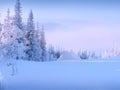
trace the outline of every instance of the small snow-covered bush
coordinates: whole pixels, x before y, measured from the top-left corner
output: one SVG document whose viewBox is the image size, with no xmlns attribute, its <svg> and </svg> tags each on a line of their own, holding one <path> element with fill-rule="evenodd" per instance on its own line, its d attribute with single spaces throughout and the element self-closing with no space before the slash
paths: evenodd
<svg viewBox="0 0 120 90">
<path fill-rule="evenodd" d="M 78 55 L 80 58 L 81 59 L 96 59 L 97 57 L 95 53 L 94 52 L 90 52 L 86 50 L 82 50 L 84 51 L 80 51 L 79 50 Z"/>
<path fill-rule="evenodd" d="M 52 46 L 50 46 L 48 50 L 48 57 L 49 61 L 54 60 L 58 60 L 56 59 L 60 58 L 61 54 L 61 50 L 54 50 L 56 49 Z"/>
<path fill-rule="evenodd" d="M 112 49 L 106 50 L 100 55 L 102 56 L 100 57 L 105 58 L 118 57 L 120 57 L 120 47 L 118 46 L 113 47 Z"/>
<path fill-rule="evenodd" d="M 80 58 L 81 59 L 89 59 L 90 55 L 90 51 L 89 53 L 86 49 L 85 51 L 79 51 L 78 55 Z"/>
</svg>

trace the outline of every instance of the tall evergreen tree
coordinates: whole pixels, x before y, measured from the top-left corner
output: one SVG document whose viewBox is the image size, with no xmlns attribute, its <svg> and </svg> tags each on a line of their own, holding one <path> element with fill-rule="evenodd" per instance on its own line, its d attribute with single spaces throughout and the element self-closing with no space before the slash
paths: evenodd
<svg viewBox="0 0 120 90">
<path fill-rule="evenodd" d="M 34 19 L 32 9 L 29 14 L 29 16 L 27 20 L 27 31 L 34 31 L 35 30 Z"/>
<path fill-rule="evenodd" d="M 35 28 L 33 19 L 33 15 L 32 10 L 31 11 L 28 18 L 27 23 L 26 31 L 27 29 L 26 34 L 26 49 L 27 59 L 29 60 L 33 60 L 34 56 L 33 57 L 34 51 L 34 34 Z"/>
<path fill-rule="evenodd" d="M 44 27 L 42 25 L 41 36 L 41 43 L 40 43 L 42 51 L 41 53 L 42 53 L 41 59 L 42 61 L 46 61 L 46 43 L 44 31 Z"/>
<path fill-rule="evenodd" d="M 41 43 L 41 34 L 38 22 L 36 25 L 36 29 L 34 33 L 34 60 L 37 61 L 41 61 L 42 54 Z"/>
<path fill-rule="evenodd" d="M 10 11 L 8 7 L 7 14 L 7 19 L 9 23 L 10 17 Z"/>
<path fill-rule="evenodd" d="M 15 9 L 14 24 L 20 29 L 22 29 L 22 23 L 21 10 L 21 5 L 20 0 L 16 0 Z"/>
<path fill-rule="evenodd" d="M 17 34 L 16 41 L 17 47 L 21 45 L 23 46 L 24 44 L 24 32 L 21 31 L 24 29 L 22 23 L 22 18 L 21 13 L 22 15 L 21 6 L 20 0 L 16 0 L 15 9 L 15 13 L 13 21 L 13 26 L 17 27 L 16 28 L 16 36 Z M 19 54 L 20 49 L 21 48 L 16 48 Z"/>
<path fill-rule="evenodd" d="M 8 30 L 10 27 L 10 10 L 8 8 L 7 13 L 7 15 L 4 21 L 4 25 L 2 26 L 4 26 L 4 30 Z"/>
<path fill-rule="evenodd" d="M 9 7 L 7 11 L 6 22 L 9 23 L 10 21 L 10 12 Z"/>
</svg>

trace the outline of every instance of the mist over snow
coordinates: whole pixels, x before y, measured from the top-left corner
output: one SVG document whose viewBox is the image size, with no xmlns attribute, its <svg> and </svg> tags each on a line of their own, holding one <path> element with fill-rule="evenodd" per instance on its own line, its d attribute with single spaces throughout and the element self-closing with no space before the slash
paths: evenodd
<svg viewBox="0 0 120 90">
<path fill-rule="evenodd" d="M 63 48 L 68 50 L 72 50 L 71 49 L 75 51 L 76 52 L 78 52 L 80 48 L 81 49 L 86 49 L 92 51 L 97 51 L 98 53 L 110 48 L 114 46 L 115 45 L 120 45 L 120 40 L 119 42 L 120 35 L 120 31 L 117 29 L 113 27 L 112 28 L 108 26 L 104 26 L 99 24 L 95 25 L 91 24 L 92 25 L 82 25 L 82 22 L 79 22 L 74 24 L 74 22 L 68 23 L 69 22 L 65 23 L 65 21 L 63 25 L 63 23 L 61 24 L 57 24 L 57 27 L 53 28 L 54 27 L 50 28 L 51 27 L 47 28 L 46 26 L 46 38 L 48 46 L 50 44 L 51 44 L 58 48 Z"/>
</svg>

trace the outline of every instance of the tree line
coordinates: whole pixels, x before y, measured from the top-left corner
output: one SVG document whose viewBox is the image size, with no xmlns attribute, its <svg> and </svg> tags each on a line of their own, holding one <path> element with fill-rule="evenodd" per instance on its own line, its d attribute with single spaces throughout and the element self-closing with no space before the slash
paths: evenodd
<svg viewBox="0 0 120 90">
<path fill-rule="evenodd" d="M 46 46 L 46 42 L 45 37 L 44 28 L 42 25 L 40 28 L 39 23 L 38 21 L 36 25 L 34 21 L 34 16 L 32 10 L 30 12 L 28 16 L 27 23 L 23 23 L 22 18 L 22 13 L 21 4 L 20 0 L 16 0 L 16 2 L 14 10 L 14 16 L 10 16 L 10 11 L 8 8 L 7 14 L 4 20 L 4 23 L 1 24 L 0 31 L 0 49 L 1 57 L 3 57 L 11 59 L 22 59 L 32 61 L 45 61 L 47 57 Z"/>
</svg>

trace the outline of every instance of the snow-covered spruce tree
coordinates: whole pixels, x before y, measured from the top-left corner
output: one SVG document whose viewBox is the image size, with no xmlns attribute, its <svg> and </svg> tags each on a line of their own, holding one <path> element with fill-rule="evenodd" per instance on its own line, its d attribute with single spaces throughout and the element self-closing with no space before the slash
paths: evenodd
<svg viewBox="0 0 120 90">
<path fill-rule="evenodd" d="M 24 51 L 23 36 L 23 31 L 16 25 L 14 21 L 15 21 L 15 18 L 10 17 L 10 13 L 9 9 L 8 9 L 6 18 L 5 18 L 2 30 L 0 34 L 0 38 L 1 48 L 0 46 L 3 57 L 14 59 L 21 59 L 24 57 L 24 53 L 23 49 Z"/>
<path fill-rule="evenodd" d="M 40 30 L 38 23 L 35 30 L 35 27 L 34 20 L 32 11 L 31 11 L 28 18 L 26 30 L 26 41 L 25 39 L 26 45 L 26 51 L 25 49 L 26 53 L 26 58 L 27 60 L 40 61 L 45 61 L 46 53 L 46 48 L 45 44 L 46 46 L 45 40 L 44 33 L 45 32 L 41 31 Z"/>
<path fill-rule="evenodd" d="M 46 61 L 46 42 L 45 38 L 44 27 L 42 25 L 41 34 L 41 38 L 40 42 L 41 48 L 42 49 L 41 52 L 42 56 L 41 57 L 41 61 Z"/>
<path fill-rule="evenodd" d="M 22 22 L 21 11 L 21 5 L 20 0 L 16 0 L 15 9 L 14 24 L 20 29 L 23 30 L 22 26 Z"/>
<path fill-rule="evenodd" d="M 34 41 L 35 43 L 34 38 L 35 27 L 33 19 L 33 15 L 32 11 L 31 11 L 28 18 L 27 22 L 26 31 L 26 41 L 25 39 L 26 47 L 26 51 L 25 49 L 26 55 L 26 59 L 29 60 L 34 60 L 34 54 L 33 56 L 34 52 Z"/>
<path fill-rule="evenodd" d="M 53 46 L 50 46 L 48 49 L 48 59 L 49 61 L 56 60 L 55 51 Z"/>
<path fill-rule="evenodd" d="M 6 18 L 4 19 L 4 24 L 3 24 L 3 27 L 0 33 L 0 44 L 1 44 L 0 47 L 1 48 L 1 54 L 3 57 L 9 57 L 9 58 L 12 57 L 13 55 L 12 55 L 13 54 L 12 52 L 13 52 L 13 50 L 11 50 L 12 49 L 12 45 L 13 45 L 13 38 L 10 37 L 13 37 L 13 35 L 12 35 L 14 33 L 12 32 L 13 29 L 12 29 L 12 26 L 10 25 L 10 12 L 8 8 L 7 15 Z M 9 55 L 10 53 L 11 55 Z M 10 38 L 11 38 L 11 39 Z"/>
<path fill-rule="evenodd" d="M 21 30 L 19 29 L 15 26 L 10 26 L 10 28 L 3 29 L 1 32 L 1 36 L 0 34 L 1 38 L 0 42 L 1 44 L 1 50 L 4 57 L 11 59 L 21 59 L 24 57 L 24 53 L 23 49 L 24 51 L 24 46 L 22 42 L 17 39 L 17 38 L 21 37 Z"/>
<path fill-rule="evenodd" d="M 42 60 L 41 57 L 42 59 L 42 55 L 41 42 L 41 34 L 38 22 L 36 25 L 36 28 L 34 34 L 34 57 L 35 61 L 42 61 Z"/>
<path fill-rule="evenodd" d="M 23 59 L 25 45 L 24 44 L 24 34 L 23 30 L 24 30 L 22 23 L 22 19 L 21 14 L 22 13 L 21 9 L 21 5 L 20 0 L 16 0 L 15 9 L 15 14 L 13 20 L 13 25 L 12 25 L 16 31 L 16 35 L 17 35 L 15 39 L 16 41 L 17 48 L 16 48 L 18 52 L 16 53 L 18 53 L 18 57 L 21 58 L 21 54 Z"/>
<path fill-rule="evenodd" d="M 7 15 L 4 21 L 3 29 L 5 30 L 10 28 L 10 10 L 8 8 L 7 13 Z"/>
</svg>

